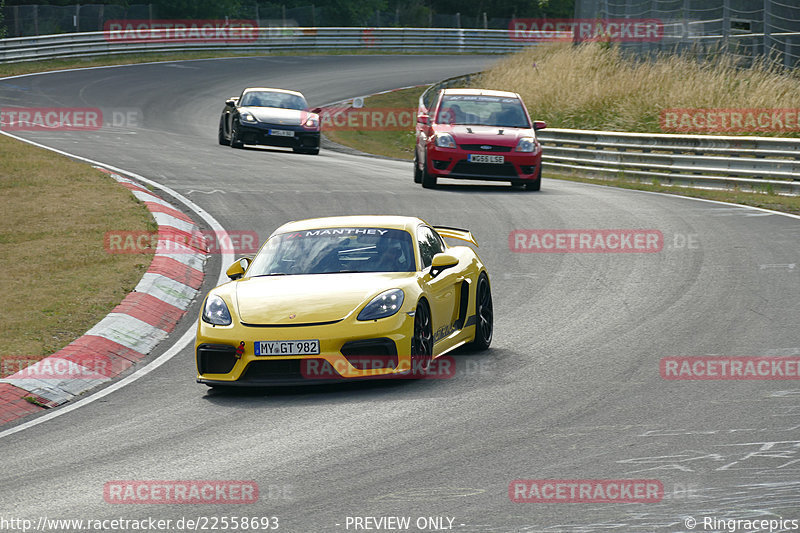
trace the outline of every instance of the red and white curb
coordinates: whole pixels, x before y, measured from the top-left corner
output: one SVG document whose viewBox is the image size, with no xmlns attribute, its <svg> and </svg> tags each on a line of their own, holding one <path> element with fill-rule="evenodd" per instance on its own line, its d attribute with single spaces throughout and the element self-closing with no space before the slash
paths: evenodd
<svg viewBox="0 0 800 533">
<path fill-rule="evenodd" d="M 187 240 L 192 245 L 182 245 L 174 242 L 175 233 L 196 234 L 200 231 L 191 218 L 136 182 L 100 167 L 147 206 L 159 227 L 158 245 L 150 267 L 134 290 L 110 313 L 82 336 L 64 348 L 34 364 L 0 380 L 0 425 L 46 408 L 58 406 L 95 387 L 112 379 L 142 360 L 172 331 L 198 293 L 203 279 L 203 270 L 207 252 L 197 239 Z"/>
</svg>

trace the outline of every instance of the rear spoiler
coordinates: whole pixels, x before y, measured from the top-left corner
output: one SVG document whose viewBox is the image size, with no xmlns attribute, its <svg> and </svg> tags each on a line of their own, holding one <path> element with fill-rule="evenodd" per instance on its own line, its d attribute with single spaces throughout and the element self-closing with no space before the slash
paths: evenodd
<svg viewBox="0 0 800 533">
<path fill-rule="evenodd" d="M 434 226 L 433 228 L 443 237 L 457 239 L 471 243 L 478 247 L 478 244 L 475 238 L 469 230 L 444 226 Z"/>
</svg>

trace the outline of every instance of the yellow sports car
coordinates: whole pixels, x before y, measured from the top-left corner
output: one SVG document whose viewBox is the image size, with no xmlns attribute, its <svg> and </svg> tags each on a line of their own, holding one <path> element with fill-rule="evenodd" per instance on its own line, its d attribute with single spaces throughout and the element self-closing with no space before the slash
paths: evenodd
<svg viewBox="0 0 800 533">
<path fill-rule="evenodd" d="M 254 258 L 240 258 L 226 272 L 232 281 L 212 289 L 204 301 L 198 323 L 195 347 L 198 382 L 211 386 L 292 384 L 318 382 L 334 377 L 345 379 L 423 376 L 432 360 L 467 343 L 478 349 L 487 349 L 492 340 L 493 310 L 489 278 L 484 264 L 470 246 L 448 246 L 442 238 L 458 239 L 477 245 L 470 231 L 446 227 L 432 227 L 419 218 L 395 216 L 346 216 L 293 221 L 275 230 Z"/>
</svg>

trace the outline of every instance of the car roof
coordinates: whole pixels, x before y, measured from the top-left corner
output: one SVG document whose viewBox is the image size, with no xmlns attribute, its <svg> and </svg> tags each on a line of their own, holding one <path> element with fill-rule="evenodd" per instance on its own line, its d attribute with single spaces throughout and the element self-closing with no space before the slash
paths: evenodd
<svg viewBox="0 0 800 533">
<path fill-rule="evenodd" d="M 451 95 L 473 95 L 505 97 L 519 98 L 518 94 L 513 92 L 493 90 L 484 89 L 462 88 L 455 89 L 444 89 L 442 94 Z"/>
<path fill-rule="evenodd" d="M 289 94 L 300 96 L 304 98 L 303 94 L 297 91 L 288 90 L 275 88 L 259 87 L 251 87 L 244 89 L 243 93 L 258 91 L 269 92 L 273 92 Z"/>
<path fill-rule="evenodd" d="M 416 217 L 385 215 L 357 215 L 353 216 L 343 216 L 314 218 L 289 222 L 274 230 L 273 235 L 283 233 L 315 229 L 347 227 L 362 227 L 396 229 L 414 232 L 417 226 L 428 223 Z"/>
</svg>

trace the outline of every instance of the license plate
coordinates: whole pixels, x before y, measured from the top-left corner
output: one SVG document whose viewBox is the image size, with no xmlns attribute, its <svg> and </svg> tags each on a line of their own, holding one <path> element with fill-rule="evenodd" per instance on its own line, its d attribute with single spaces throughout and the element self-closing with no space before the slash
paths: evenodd
<svg viewBox="0 0 800 533">
<path fill-rule="evenodd" d="M 468 162 L 483 163 L 504 164 L 504 156 L 493 155 L 479 154 L 468 154 Z"/>
<path fill-rule="evenodd" d="M 320 351 L 318 339 L 311 339 L 307 340 L 283 341 L 255 341 L 254 352 L 256 356 L 300 355 L 319 355 Z"/>
<path fill-rule="evenodd" d="M 269 135 L 275 136 L 292 137 L 293 137 L 295 132 L 290 130 L 285 130 L 271 129 L 269 130 L 268 131 Z"/>
</svg>

